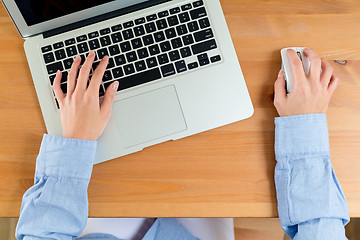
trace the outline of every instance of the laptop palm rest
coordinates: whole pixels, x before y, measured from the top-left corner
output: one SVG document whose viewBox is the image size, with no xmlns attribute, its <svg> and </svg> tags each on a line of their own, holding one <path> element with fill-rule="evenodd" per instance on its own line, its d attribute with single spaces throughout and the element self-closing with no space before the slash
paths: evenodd
<svg viewBox="0 0 360 240">
<path fill-rule="evenodd" d="M 121 138 L 125 148 L 127 148 L 141 144 L 180 132 L 186 130 L 187 127 L 174 85 L 165 87 L 148 92 L 132 97 L 118 101 L 114 103 L 113 110 L 119 130 Z"/>
</svg>

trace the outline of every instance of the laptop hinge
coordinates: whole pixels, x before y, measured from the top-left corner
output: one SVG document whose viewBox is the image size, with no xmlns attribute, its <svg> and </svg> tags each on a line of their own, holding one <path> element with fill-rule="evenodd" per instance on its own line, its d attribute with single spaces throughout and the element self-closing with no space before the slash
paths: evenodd
<svg viewBox="0 0 360 240">
<path fill-rule="evenodd" d="M 148 0 L 148 1 L 134 5 L 121 9 L 107 13 L 87 19 L 67 25 L 54 29 L 47 31 L 43 33 L 43 39 L 48 38 L 62 33 L 76 29 L 96 23 L 116 17 L 123 15 L 143 9 L 156 5 L 166 2 L 170 1 L 172 0 Z"/>
</svg>

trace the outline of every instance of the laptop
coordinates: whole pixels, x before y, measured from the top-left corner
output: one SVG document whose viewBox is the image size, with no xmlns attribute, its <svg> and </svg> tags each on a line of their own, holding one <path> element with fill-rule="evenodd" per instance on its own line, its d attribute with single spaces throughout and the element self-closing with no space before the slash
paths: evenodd
<svg viewBox="0 0 360 240">
<path fill-rule="evenodd" d="M 92 49 L 97 56 L 93 66 L 93 71 L 103 56 L 109 55 L 109 64 L 102 80 L 99 94 L 100 102 L 107 87 L 114 81 L 119 81 L 119 88 L 116 94 L 111 117 L 105 130 L 99 139 L 94 164 L 139 151 L 147 147 L 167 141 L 179 139 L 241 120 L 252 116 L 254 110 L 224 17 L 219 0 L 46 0 L 42 1 L 26 0 L 2 0 L 21 36 L 26 40 L 24 45 L 25 51 L 48 134 L 62 136 L 59 107 L 52 89 L 53 80 L 58 69 L 63 72 L 61 87 L 66 92 L 66 77 L 75 56 L 80 55 L 83 61 Z"/>
</svg>

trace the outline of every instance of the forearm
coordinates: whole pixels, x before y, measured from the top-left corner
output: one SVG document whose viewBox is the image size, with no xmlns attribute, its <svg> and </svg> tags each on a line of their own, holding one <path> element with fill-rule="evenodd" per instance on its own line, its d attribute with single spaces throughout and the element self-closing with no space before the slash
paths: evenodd
<svg viewBox="0 0 360 240">
<path fill-rule="evenodd" d="M 24 195 L 19 220 L 16 232 L 17 239 L 72 239 L 80 234 L 85 226 L 87 218 L 88 210 L 87 189 L 92 170 L 92 164 L 95 152 L 96 142 L 90 141 L 61 138 L 45 135 L 42 143 L 37 161 L 34 185 Z"/>
<path fill-rule="evenodd" d="M 326 226 L 335 229 L 345 240 L 344 230 L 343 225 L 347 223 L 349 218 L 345 197 L 331 165 L 328 137 L 328 132 L 325 114 L 311 114 L 307 115 L 300 115 L 275 119 L 276 128 L 275 151 L 277 162 L 275 173 L 275 180 L 277 192 L 278 206 L 280 220 L 284 229 L 289 236 L 300 239 L 328 239 L 320 233 L 324 232 Z M 328 224 L 323 224 L 325 218 Z"/>
</svg>

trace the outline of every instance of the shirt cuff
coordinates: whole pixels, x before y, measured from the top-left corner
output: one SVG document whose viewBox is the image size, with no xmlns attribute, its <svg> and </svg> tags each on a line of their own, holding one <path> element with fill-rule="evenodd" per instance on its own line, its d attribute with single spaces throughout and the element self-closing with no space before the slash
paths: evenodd
<svg viewBox="0 0 360 240">
<path fill-rule="evenodd" d="M 73 178 L 90 180 L 96 148 L 97 142 L 88 140 L 74 139 L 58 137 L 44 134 L 36 164 L 36 175 L 40 176 L 62 178 Z"/>
<path fill-rule="evenodd" d="M 327 122 L 326 114 L 307 114 L 303 115 L 298 115 L 283 117 L 279 117 L 275 118 L 275 149 L 276 159 L 282 159 L 283 157 L 302 154 L 329 154 L 330 150 L 329 145 L 329 140 Z"/>
</svg>

